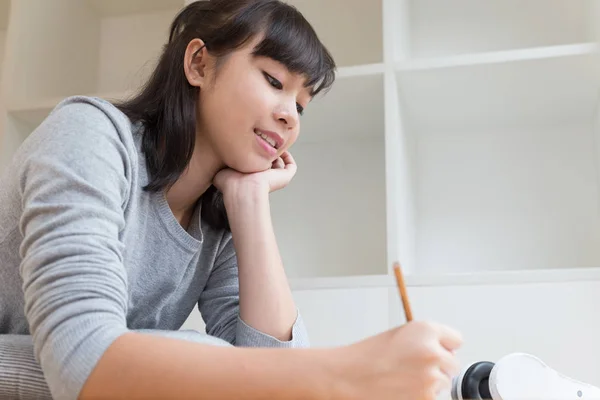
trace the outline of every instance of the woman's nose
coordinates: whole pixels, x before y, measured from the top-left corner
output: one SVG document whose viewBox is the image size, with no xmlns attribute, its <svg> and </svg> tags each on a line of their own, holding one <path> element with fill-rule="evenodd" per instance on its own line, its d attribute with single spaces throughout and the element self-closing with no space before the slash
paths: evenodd
<svg viewBox="0 0 600 400">
<path fill-rule="evenodd" d="M 274 117 L 284 125 L 285 129 L 294 129 L 298 125 L 299 119 L 299 115 L 296 106 L 295 101 L 292 108 L 288 105 L 280 107 L 274 112 Z"/>
</svg>

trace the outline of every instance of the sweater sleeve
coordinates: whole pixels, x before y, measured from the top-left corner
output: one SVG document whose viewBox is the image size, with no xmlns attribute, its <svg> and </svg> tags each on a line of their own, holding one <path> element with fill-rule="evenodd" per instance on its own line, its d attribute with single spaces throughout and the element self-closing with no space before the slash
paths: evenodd
<svg viewBox="0 0 600 400">
<path fill-rule="evenodd" d="M 80 102 L 59 106 L 28 139 L 26 156 L 18 173 L 23 206 L 20 227 L 23 236 L 20 271 L 23 279 L 26 316 L 30 326 L 36 358 L 40 364 L 53 397 L 59 400 L 72 400 L 77 398 L 84 383 L 105 351 L 117 337 L 126 332 L 127 282 L 122 256 L 123 248 L 118 236 L 124 225 L 123 205 L 128 193 L 127 175 L 131 172 L 126 148 L 114 123 L 100 108 Z"/>
<path fill-rule="evenodd" d="M 282 341 L 272 336 L 257 330 L 242 320 L 239 314 L 239 291 L 237 259 L 230 232 L 224 238 L 214 267 L 208 280 L 207 285 L 200 297 L 199 309 L 206 325 L 206 332 L 210 335 L 218 337 L 234 345 L 242 347 L 273 347 L 288 348 L 309 347 L 309 340 L 305 325 L 299 310 L 292 329 L 292 338 L 288 341 Z"/>
</svg>

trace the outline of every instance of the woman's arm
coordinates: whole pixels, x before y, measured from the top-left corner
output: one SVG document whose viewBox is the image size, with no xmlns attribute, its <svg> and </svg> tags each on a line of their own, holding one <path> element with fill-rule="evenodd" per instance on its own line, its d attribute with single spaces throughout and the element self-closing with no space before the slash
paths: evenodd
<svg viewBox="0 0 600 400">
<path fill-rule="evenodd" d="M 308 336 L 293 299 L 287 280 L 276 241 L 271 219 L 269 196 L 271 192 L 284 188 L 291 181 L 296 171 L 295 161 L 289 152 L 284 152 L 280 158 L 274 162 L 272 168 L 261 172 L 246 174 L 227 168 L 218 172 L 212 183 L 222 192 L 234 243 L 237 265 L 229 263 L 229 271 L 235 268 L 239 278 L 239 313 L 238 334 L 235 339 L 237 344 L 260 345 L 264 343 L 266 347 L 308 347 Z M 223 284 L 224 278 L 216 279 L 222 286 L 235 287 L 232 283 Z M 204 308 L 210 308 L 205 303 Z M 239 343 L 240 340 L 248 343 Z"/>
<path fill-rule="evenodd" d="M 237 253 L 233 243 L 233 235 L 226 231 L 221 239 L 216 257 L 206 285 L 201 294 L 198 302 L 198 306 L 206 326 L 206 333 L 224 340 L 239 347 L 285 347 L 289 348 L 308 347 L 309 343 L 308 336 L 301 313 L 297 313 L 296 319 L 291 327 L 290 340 L 281 340 L 270 334 L 257 329 L 246 323 L 240 316 L 240 301 L 245 302 L 245 298 L 240 300 L 240 283 Z M 249 282 L 253 284 L 258 282 Z"/>
<path fill-rule="evenodd" d="M 341 392 L 342 387 L 336 387 L 340 381 L 335 363 L 340 360 L 329 355 L 332 350 L 318 349 L 244 348 L 212 346 L 136 333 L 129 333 L 119 337 L 106 352 L 84 386 L 79 399 L 152 399 L 261 400 L 265 399 L 292 400 L 329 400 L 337 398 L 335 392 Z"/>
<path fill-rule="evenodd" d="M 20 273 L 23 281 L 24 309 L 34 344 L 35 355 L 42 369 L 50 391 L 55 399 L 75 399 L 92 370 L 105 351 L 121 335 L 127 333 L 126 312 L 128 300 L 126 272 L 122 262 L 122 243 L 119 239 L 119 232 L 125 224 L 123 205 L 127 198 L 134 166 L 132 155 L 135 150 L 131 137 L 127 137 L 126 125 L 117 123 L 104 111 L 101 102 L 69 100 L 57 108 L 28 138 L 24 144 L 16 168 L 22 207 L 20 229 L 22 233 Z"/>
<path fill-rule="evenodd" d="M 287 280 L 276 241 L 271 219 L 268 192 L 260 186 L 251 183 L 239 185 L 225 198 L 225 204 L 236 250 L 239 275 L 240 317 L 246 323 L 257 330 L 272 336 L 281 341 L 288 341 L 292 339 L 292 328 L 298 316 L 296 307 Z"/>
<path fill-rule="evenodd" d="M 212 351 L 212 347 L 223 347 L 219 344 L 198 344 L 205 338 L 194 338 L 187 333 L 174 331 L 147 331 L 138 333 L 134 331 L 119 338 L 107 351 L 85 385 L 79 398 L 101 399 L 153 399 L 219 399 L 294 398 L 301 395 L 308 399 L 331 398 L 328 393 L 334 379 L 326 377 L 333 371 L 327 365 L 328 359 L 318 355 L 321 351 L 299 354 L 282 353 L 278 356 L 258 354 L 251 352 L 228 352 Z M 53 397 L 50 392 L 44 374 L 34 356 L 33 341 L 30 335 L 0 335 L 0 398 L 49 400 L 70 397 L 65 391 Z M 300 387 L 299 383 L 291 382 L 291 375 L 300 382 L 314 382 L 308 387 Z M 290 357 L 300 363 L 296 369 L 290 362 Z M 278 363 L 277 371 L 273 371 L 273 363 Z M 321 370 L 321 376 L 312 375 Z M 275 391 L 280 395 L 270 397 Z M 343 357 L 330 357 L 338 360 Z M 261 364 L 263 360 L 269 364 Z"/>
</svg>

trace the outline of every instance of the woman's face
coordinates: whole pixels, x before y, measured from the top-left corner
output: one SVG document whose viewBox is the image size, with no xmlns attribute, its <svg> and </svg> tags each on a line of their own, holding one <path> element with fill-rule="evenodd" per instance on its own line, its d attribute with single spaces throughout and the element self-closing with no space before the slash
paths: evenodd
<svg viewBox="0 0 600 400">
<path fill-rule="evenodd" d="M 220 161 L 228 167 L 244 173 L 258 172 L 271 168 L 273 162 L 296 141 L 300 128 L 300 115 L 311 99 L 309 89 L 304 87 L 304 76 L 290 72 L 285 66 L 269 58 L 251 56 L 251 52 L 257 42 L 254 40 L 244 47 L 233 52 L 227 56 L 216 71 L 208 61 L 203 83 L 200 88 L 198 107 L 199 123 L 198 131 L 202 141 L 210 145 Z"/>
</svg>

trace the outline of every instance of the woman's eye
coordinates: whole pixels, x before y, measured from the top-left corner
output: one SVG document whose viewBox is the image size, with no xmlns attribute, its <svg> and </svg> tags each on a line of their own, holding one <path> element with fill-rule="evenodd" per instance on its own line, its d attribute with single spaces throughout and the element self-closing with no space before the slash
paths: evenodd
<svg viewBox="0 0 600 400">
<path fill-rule="evenodd" d="M 263 72 L 264 75 L 266 79 L 269 83 L 270 85 L 279 90 L 283 89 L 283 86 L 281 82 L 269 74 L 265 72 Z M 304 109 L 300 104 L 296 103 L 296 105 L 297 111 L 299 115 L 303 115 Z"/>
<path fill-rule="evenodd" d="M 277 89 L 282 89 L 283 87 L 283 86 L 280 81 L 279 81 L 275 78 L 267 73 L 264 73 L 264 75 L 267 80 L 271 85 Z"/>
</svg>

